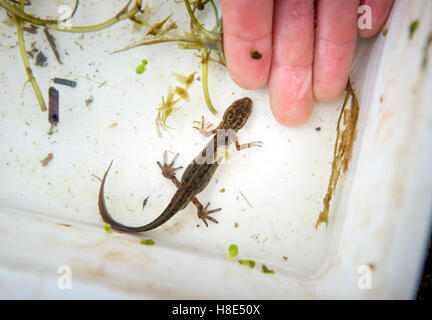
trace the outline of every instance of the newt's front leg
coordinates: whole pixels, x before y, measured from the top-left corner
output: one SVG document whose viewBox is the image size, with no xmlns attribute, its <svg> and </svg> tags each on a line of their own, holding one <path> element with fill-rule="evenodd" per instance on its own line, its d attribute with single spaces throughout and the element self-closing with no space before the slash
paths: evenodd
<svg viewBox="0 0 432 320">
<path fill-rule="evenodd" d="M 180 186 L 180 182 L 175 175 L 175 171 L 182 168 L 181 166 L 174 168 L 174 164 L 176 160 L 180 153 L 178 153 L 174 156 L 170 163 L 168 163 L 167 152 L 166 150 L 164 153 L 164 162 L 162 165 L 158 160 L 157 163 L 162 171 L 162 175 L 166 178 L 172 181 L 174 185 L 178 188 Z M 221 208 L 213 209 L 208 211 L 209 203 L 204 207 L 196 197 L 196 196 L 191 197 L 191 202 L 196 206 L 197 210 L 198 217 L 204 222 L 207 227 L 208 225 L 206 219 L 215 223 L 219 222 L 214 218 L 208 215 L 215 212 L 221 211 Z"/>
<path fill-rule="evenodd" d="M 199 121 L 195 121 L 201 125 L 199 127 L 195 126 L 193 126 L 193 128 L 198 130 L 201 134 L 207 137 L 208 137 L 217 133 L 217 128 L 212 128 L 214 127 L 212 123 L 208 122 L 207 125 L 203 116 L 202 115 L 200 123 Z"/>
<path fill-rule="evenodd" d="M 207 137 L 212 135 L 217 134 L 218 127 L 214 128 L 213 127 L 213 126 L 209 121 L 206 125 L 206 122 L 204 118 L 204 116 L 202 116 L 200 123 L 199 121 L 200 126 L 199 127 L 195 126 L 193 126 L 193 128 L 198 130 L 201 134 Z M 254 141 L 249 143 L 241 144 L 239 142 L 237 137 L 235 137 L 235 146 L 237 151 L 244 150 L 242 149 L 250 148 L 255 146 L 262 147 L 263 143 L 264 142 L 258 141 Z"/>
<path fill-rule="evenodd" d="M 263 143 L 264 142 L 259 141 L 255 141 L 243 144 L 240 144 L 238 140 L 238 138 L 236 138 L 235 142 L 236 150 L 239 151 L 248 148 L 250 148 L 254 146 L 262 147 Z"/>
</svg>

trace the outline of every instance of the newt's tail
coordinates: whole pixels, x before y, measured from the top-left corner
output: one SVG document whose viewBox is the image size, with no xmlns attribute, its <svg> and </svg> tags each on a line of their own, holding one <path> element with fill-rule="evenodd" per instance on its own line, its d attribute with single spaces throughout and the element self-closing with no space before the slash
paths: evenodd
<svg viewBox="0 0 432 320">
<path fill-rule="evenodd" d="M 146 225 L 133 227 L 122 224 L 113 219 L 107 208 L 105 203 L 104 192 L 104 186 L 107 176 L 112 165 L 113 161 L 112 160 L 102 179 L 99 193 L 98 202 L 99 212 L 102 218 L 106 223 L 110 224 L 112 228 L 121 231 L 132 233 L 143 232 L 151 230 L 156 228 L 161 225 L 167 221 L 175 214 L 176 210 L 169 210 L 169 206 L 154 220 Z"/>
</svg>

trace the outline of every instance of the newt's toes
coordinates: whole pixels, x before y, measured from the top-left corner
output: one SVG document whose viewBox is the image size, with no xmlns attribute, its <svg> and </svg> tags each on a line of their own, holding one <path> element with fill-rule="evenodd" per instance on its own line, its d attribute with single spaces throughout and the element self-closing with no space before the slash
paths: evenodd
<svg viewBox="0 0 432 320">
<path fill-rule="evenodd" d="M 208 224 L 206 220 L 208 220 L 214 223 L 218 224 L 218 221 L 214 218 L 210 216 L 208 216 L 212 213 L 217 212 L 222 210 L 221 208 L 211 209 L 213 210 L 208 210 L 210 203 L 207 203 L 207 204 L 205 207 L 198 210 L 198 216 L 202 221 L 203 219 L 204 224 L 208 227 Z"/>
<path fill-rule="evenodd" d="M 170 179 L 174 177 L 176 171 L 182 168 L 182 166 L 177 167 L 173 167 L 174 164 L 179 154 L 180 153 L 177 153 L 169 164 L 168 163 L 167 157 L 167 153 L 165 150 L 164 155 L 164 163 L 162 164 L 158 161 L 157 160 L 157 164 L 161 170 L 164 177 Z"/>
<path fill-rule="evenodd" d="M 212 135 L 214 133 L 212 129 L 215 126 L 210 122 L 209 122 L 206 124 L 204 117 L 205 116 L 202 116 L 200 124 L 200 127 L 194 126 L 193 127 L 193 128 L 198 130 L 201 134 L 207 137 Z"/>
</svg>

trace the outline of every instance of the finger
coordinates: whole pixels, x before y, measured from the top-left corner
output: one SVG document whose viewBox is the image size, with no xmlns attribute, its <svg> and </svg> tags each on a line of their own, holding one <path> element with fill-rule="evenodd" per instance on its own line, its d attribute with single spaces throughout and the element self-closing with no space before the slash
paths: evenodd
<svg viewBox="0 0 432 320">
<path fill-rule="evenodd" d="M 359 0 L 319 0 L 317 8 L 317 24 L 313 74 L 313 90 L 315 98 L 322 101 L 330 101 L 338 97 L 343 91 L 347 82 L 353 57 L 357 35 L 357 23 Z"/>
<path fill-rule="evenodd" d="M 371 19 L 372 29 L 359 29 L 359 35 L 364 38 L 372 37 L 378 33 L 381 29 L 385 23 L 390 12 L 394 1 L 392 0 L 362 0 L 360 5 L 365 5 L 369 6 L 371 14 Z"/>
<path fill-rule="evenodd" d="M 312 111 L 312 71 L 314 40 L 314 0 L 276 0 L 274 10 L 273 51 L 269 85 L 270 100 L 273 113 L 277 121 L 284 125 L 291 126 L 296 126 L 302 124 L 308 120 Z"/>
<path fill-rule="evenodd" d="M 222 0 L 224 40 L 224 49 L 227 65 L 231 76 L 234 81 L 241 86 L 247 89 L 256 89 L 265 86 L 268 80 L 271 59 L 272 29 L 273 1 L 265 0 L 237 0 L 233 1 L 227 0 Z M 260 54 L 254 54 L 255 51 Z"/>
</svg>

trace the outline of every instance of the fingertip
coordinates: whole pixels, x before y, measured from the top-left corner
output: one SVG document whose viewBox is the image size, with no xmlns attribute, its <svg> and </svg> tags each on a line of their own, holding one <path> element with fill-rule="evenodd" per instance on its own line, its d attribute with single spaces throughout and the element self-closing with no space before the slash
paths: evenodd
<svg viewBox="0 0 432 320">
<path fill-rule="evenodd" d="M 271 108 L 275 119 L 281 124 L 288 127 L 297 127 L 302 125 L 310 119 L 313 107 L 313 102 L 311 82 L 311 68 L 309 71 L 305 70 L 302 72 L 286 72 L 286 70 L 280 70 L 272 73 L 269 85 L 269 89 Z M 301 81 L 293 82 L 293 79 L 298 80 L 300 77 Z"/>
<path fill-rule="evenodd" d="M 369 38 L 375 36 L 383 27 L 393 6 L 394 0 L 362 0 L 360 5 L 367 5 L 370 9 L 372 28 L 358 29 L 358 35 L 363 38 Z M 366 11 L 364 14 L 368 14 Z"/>
<path fill-rule="evenodd" d="M 322 39 L 317 46 L 314 63 L 313 86 L 313 96 L 319 101 L 327 102 L 336 99 L 345 89 L 349 76 L 354 55 L 355 41 L 339 42 L 333 43 Z"/>
<path fill-rule="evenodd" d="M 353 60 L 358 31 L 358 10 L 359 0 L 340 1 L 326 0 L 318 1 L 317 18 L 317 28 L 315 41 L 313 76 L 313 89 L 314 97 L 320 101 L 330 101 L 338 97 L 343 91 L 346 85 Z"/>
<path fill-rule="evenodd" d="M 245 40 L 233 35 L 226 35 L 224 39 L 224 43 L 227 66 L 232 79 L 240 86 L 246 89 L 258 89 L 264 87 L 268 82 L 271 59 L 271 36 L 266 37 L 258 40 Z"/>
<path fill-rule="evenodd" d="M 228 69 L 233 80 L 239 85 L 247 89 L 257 89 L 265 86 L 268 80 L 271 61 L 272 49 L 272 32 L 273 10 L 273 1 L 251 0 L 242 0 L 230 1 L 226 0 L 222 2 L 224 41 L 224 51 Z"/>
<path fill-rule="evenodd" d="M 315 81 L 314 84 L 313 90 L 313 94 L 316 100 L 323 102 L 328 102 L 332 101 L 336 99 L 344 92 L 348 79 L 346 76 L 346 80 L 340 80 L 342 81 L 333 82 L 330 86 L 328 82 L 324 82 Z"/>
<path fill-rule="evenodd" d="M 368 29 L 359 29 L 358 32 L 359 37 L 364 38 L 370 38 L 376 35 L 379 31 L 380 30 Z"/>
<path fill-rule="evenodd" d="M 298 127 L 306 123 L 310 119 L 313 109 L 312 100 L 308 101 L 298 101 L 297 103 L 277 102 L 271 104 L 271 109 L 274 116 L 277 122 L 284 126 L 289 127 Z"/>
<path fill-rule="evenodd" d="M 276 120 L 283 126 L 292 128 L 299 127 L 307 123 L 311 116 L 312 112 L 312 108 L 305 109 L 301 108 L 302 112 L 297 114 L 292 112 L 288 112 L 281 114 L 274 114 Z M 304 110 L 311 110 L 311 112 L 305 113 Z"/>
</svg>

